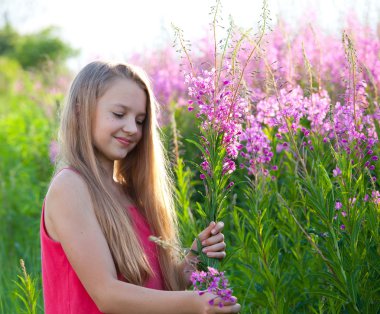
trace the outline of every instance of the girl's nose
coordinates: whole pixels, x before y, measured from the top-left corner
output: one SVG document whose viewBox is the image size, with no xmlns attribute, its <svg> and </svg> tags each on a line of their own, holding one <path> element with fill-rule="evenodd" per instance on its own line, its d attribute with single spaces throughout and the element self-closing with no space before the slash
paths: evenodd
<svg viewBox="0 0 380 314">
<path fill-rule="evenodd" d="M 122 129 L 125 133 L 133 134 L 137 132 L 137 126 L 135 121 L 133 119 L 133 121 L 129 119 L 127 120 Z"/>
</svg>

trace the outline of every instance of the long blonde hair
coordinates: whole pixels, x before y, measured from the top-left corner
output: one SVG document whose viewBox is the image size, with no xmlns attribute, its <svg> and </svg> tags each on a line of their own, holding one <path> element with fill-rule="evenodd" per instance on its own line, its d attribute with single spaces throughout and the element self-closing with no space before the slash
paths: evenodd
<svg viewBox="0 0 380 314">
<path fill-rule="evenodd" d="M 179 247 L 177 223 L 172 196 L 172 185 L 168 172 L 168 164 L 164 154 L 156 119 L 157 102 L 153 95 L 147 75 L 140 69 L 127 64 L 119 63 L 115 64 L 97 61 L 89 64 L 80 71 L 72 83 L 61 117 L 59 136 L 60 151 L 58 161 L 57 172 L 62 165 L 67 165 L 76 169 L 87 183 L 93 204 L 96 216 L 107 241 L 117 270 L 129 283 L 143 285 L 146 279 L 153 274 L 150 266 L 142 248 L 135 234 L 132 223 L 125 208 L 112 198 L 102 179 L 105 175 L 104 171 L 96 157 L 92 142 L 91 127 L 97 101 L 105 92 L 115 79 L 129 79 L 137 83 L 145 93 L 147 98 L 146 113 L 142 138 L 133 151 L 128 154 L 126 158 L 115 162 L 114 177 L 119 182 L 140 211 L 145 215 L 154 235 L 160 237 L 175 247 Z M 177 270 L 178 261 L 179 257 L 175 250 L 170 248 L 165 249 L 158 247 L 158 255 L 166 290 L 178 290 L 184 287 L 184 283 Z"/>
</svg>

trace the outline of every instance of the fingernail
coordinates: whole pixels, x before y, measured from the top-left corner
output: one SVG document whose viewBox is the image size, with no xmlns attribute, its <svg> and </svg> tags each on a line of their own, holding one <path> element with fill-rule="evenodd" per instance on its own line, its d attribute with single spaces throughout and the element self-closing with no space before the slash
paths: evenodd
<svg viewBox="0 0 380 314">
<path fill-rule="evenodd" d="M 216 230 L 214 229 L 212 229 L 211 233 L 214 235 L 216 232 Z"/>
</svg>

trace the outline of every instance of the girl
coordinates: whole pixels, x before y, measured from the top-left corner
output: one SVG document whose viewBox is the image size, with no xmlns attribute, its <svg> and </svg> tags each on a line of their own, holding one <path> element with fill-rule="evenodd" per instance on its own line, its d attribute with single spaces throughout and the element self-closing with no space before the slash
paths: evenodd
<svg viewBox="0 0 380 314">
<path fill-rule="evenodd" d="M 195 257 L 190 254 L 184 261 L 180 261 L 173 247 L 179 247 L 177 230 L 169 179 L 166 173 L 166 164 L 156 125 L 156 103 L 146 76 L 142 71 L 127 64 L 113 64 L 102 62 L 93 62 L 82 69 L 73 82 L 62 114 L 59 135 L 60 148 L 57 171 L 51 183 L 44 202 L 41 221 L 42 272 L 45 314 L 91 313 L 238 313 L 241 305 L 235 303 L 225 303 L 223 307 L 218 306 L 219 301 L 214 294 L 206 293 L 200 296 L 195 291 L 180 291 L 189 286 L 190 262 Z M 225 245 L 222 232 L 223 223 L 212 223 L 198 235 L 209 257 L 220 258 L 225 257 Z M 159 236 L 169 244 L 169 248 L 158 247 L 148 240 L 149 235 Z M 215 299 L 213 305 L 208 304 L 211 299 Z M 191 247 L 196 250 L 196 240 Z"/>
</svg>

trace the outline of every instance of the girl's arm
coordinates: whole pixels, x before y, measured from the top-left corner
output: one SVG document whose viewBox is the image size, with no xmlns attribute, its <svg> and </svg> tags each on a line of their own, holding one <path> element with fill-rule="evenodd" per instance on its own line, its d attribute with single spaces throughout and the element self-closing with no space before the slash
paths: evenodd
<svg viewBox="0 0 380 314">
<path fill-rule="evenodd" d="M 113 260 L 105 238 L 96 218 L 89 193 L 85 183 L 77 173 L 65 170 L 56 176 L 47 194 L 45 204 L 45 221 L 47 230 L 53 239 L 60 242 L 70 263 L 90 296 L 101 311 L 105 313 L 130 313 L 132 308 L 134 313 L 178 314 L 183 313 L 237 313 L 241 307 L 237 304 L 227 304 L 221 308 L 211 305 L 207 302 L 215 296 L 211 294 L 206 294 L 199 296 L 196 292 L 188 291 L 161 291 L 150 289 L 119 281 Z"/>
</svg>

